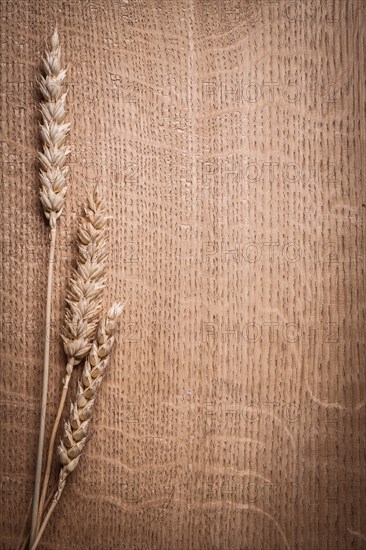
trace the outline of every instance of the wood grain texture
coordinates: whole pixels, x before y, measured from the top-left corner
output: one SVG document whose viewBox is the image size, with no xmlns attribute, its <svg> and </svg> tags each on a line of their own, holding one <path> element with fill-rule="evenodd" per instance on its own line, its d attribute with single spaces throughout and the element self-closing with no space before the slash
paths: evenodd
<svg viewBox="0 0 366 550">
<path fill-rule="evenodd" d="M 32 492 L 41 388 L 48 231 L 39 201 L 36 152 L 39 147 L 37 77 L 46 40 L 57 22 L 68 74 L 72 149 L 70 185 L 58 243 L 51 346 L 50 415 L 56 411 L 65 361 L 58 333 L 64 316 L 65 285 L 74 258 L 77 217 L 89 191 L 100 182 L 111 214 L 111 276 L 104 304 L 129 298 L 115 355 L 99 401 L 94 423 L 95 433 L 47 529 L 42 549 L 135 550 L 342 550 L 366 548 L 365 435 L 365 30 L 364 0 L 305 1 L 167 0 L 1 0 L 1 152 L 2 156 L 1 281 L 1 549 L 14 548 Z"/>
</svg>

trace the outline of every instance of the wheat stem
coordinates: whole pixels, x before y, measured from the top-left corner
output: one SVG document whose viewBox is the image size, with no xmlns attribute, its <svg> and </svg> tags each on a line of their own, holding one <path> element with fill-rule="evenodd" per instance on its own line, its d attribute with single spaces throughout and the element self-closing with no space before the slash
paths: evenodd
<svg viewBox="0 0 366 550">
<path fill-rule="evenodd" d="M 49 479 L 50 475 L 53 453 L 56 436 L 59 425 L 64 407 L 68 391 L 70 381 L 71 377 L 71 373 L 67 372 L 64 379 L 64 383 L 62 393 L 60 400 L 59 406 L 52 430 L 49 444 L 47 460 L 42 489 L 39 505 L 38 517 L 37 526 L 37 531 L 38 531 L 43 513 Z"/>
<path fill-rule="evenodd" d="M 50 507 L 48 510 L 43 522 L 38 532 L 37 536 L 35 540 L 31 546 L 31 550 L 35 550 L 37 547 L 40 541 L 44 531 L 51 516 L 55 508 L 59 501 L 59 498 L 57 498 L 58 493 L 56 491 L 54 498 Z"/>
<path fill-rule="evenodd" d="M 51 231 L 51 240 L 49 261 L 48 270 L 47 298 L 46 305 L 45 349 L 44 354 L 43 383 L 42 388 L 41 411 L 36 467 L 35 481 L 33 498 L 32 513 L 32 519 L 30 541 L 30 545 L 35 537 L 36 533 L 38 513 L 42 468 L 42 464 L 44 441 L 47 403 L 49 368 L 50 340 L 52 291 L 53 281 L 53 273 L 55 252 L 56 240 L 56 225 Z"/>
<path fill-rule="evenodd" d="M 29 541 L 30 536 L 30 532 L 28 529 L 28 533 L 27 530 L 27 521 L 28 521 L 31 509 L 31 504 L 32 506 L 33 499 L 31 499 L 29 503 L 29 507 L 27 512 L 26 521 L 23 530 L 19 539 L 19 542 L 17 547 L 16 550 L 25 550 L 26 547 Z M 47 508 L 50 502 L 53 497 L 54 492 L 57 488 L 58 483 L 56 483 L 52 490 L 51 494 L 49 496 L 46 501 L 45 506 Z M 24 540 L 23 539 L 24 536 L 26 532 L 27 532 L 27 534 Z"/>
</svg>

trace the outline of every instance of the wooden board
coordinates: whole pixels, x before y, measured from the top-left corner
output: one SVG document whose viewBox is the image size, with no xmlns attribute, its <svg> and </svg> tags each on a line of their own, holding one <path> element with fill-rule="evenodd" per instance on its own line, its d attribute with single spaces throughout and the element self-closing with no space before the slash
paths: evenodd
<svg viewBox="0 0 366 550">
<path fill-rule="evenodd" d="M 365 1 L 361 0 L 271 1 L 201 0 L 1 0 L 2 209 L 1 228 L 1 526 L 0 547 L 7 550 L 16 546 L 33 488 L 42 374 L 48 232 L 39 202 L 36 152 L 39 147 L 37 78 L 45 43 L 57 22 L 68 72 L 72 154 L 69 193 L 59 232 L 52 328 L 49 427 L 58 402 L 65 362 L 59 335 L 63 320 L 66 283 L 73 264 L 76 223 L 87 195 L 98 182 L 111 212 L 110 275 L 104 305 L 129 298 L 110 370 L 103 387 L 93 425 L 94 435 L 45 533 L 41 548 L 104 550 L 342 550 L 366 548 L 365 433 Z M 56 463 L 51 478 L 58 479 Z"/>
</svg>

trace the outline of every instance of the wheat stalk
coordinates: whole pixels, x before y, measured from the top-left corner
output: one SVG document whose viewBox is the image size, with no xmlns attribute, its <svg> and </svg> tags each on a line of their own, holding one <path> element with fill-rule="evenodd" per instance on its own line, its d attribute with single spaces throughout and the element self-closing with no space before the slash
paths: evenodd
<svg viewBox="0 0 366 550">
<path fill-rule="evenodd" d="M 51 468 L 54 445 L 59 424 L 67 395 L 69 384 L 74 366 L 81 362 L 91 348 L 102 307 L 101 300 L 101 294 L 105 285 L 106 262 L 108 254 L 107 250 L 108 238 L 108 219 L 104 202 L 96 187 L 89 199 L 78 227 L 78 241 L 77 264 L 69 283 L 66 301 L 65 330 L 62 336 L 64 343 L 64 348 L 67 358 L 66 372 L 63 382 L 63 388 L 58 410 L 51 434 L 48 451 L 47 461 L 38 514 L 38 526 L 40 522 L 44 507 Z"/>
<path fill-rule="evenodd" d="M 33 500 L 30 545 L 36 536 L 44 441 L 48 386 L 50 343 L 51 309 L 54 261 L 56 242 L 56 222 L 63 210 L 67 188 L 66 181 L 68 170 L 66 162 L 71 150 L 64 144 L 69 130 L 69 123 L 64 122 L 66 114 L 65 106 L 66 96 L 63 83 L 67 71 L 61 68 L 61 50 L 57 30 L 56 28 L 50 42 L 50 49 L 46 51 L 43 61 L 45 73 L 40 80 L 40 90 L 43 97 L 40 108 L 43 118 L 41 126 L 41 136 L 43 143 L 43 152 L 39 152 L 41 189 L 40 190 L 40 198 L 46 218 L 49 222 L 51 233 L 50 254 L 49 258 L 47 291 L 44 360 L 41 407 L 41 414 L 36 464 L 36 469 Z"/>
<path fill-rule="evenodd" d="M 76 400 L 71 404 L 70 417 L 65 423 L 64 435 L 58 448 L 58 453 L 61 467 L 57 489 L 52 502 L 39 531 L 31 550 L 35 550 L 42 536 L 51 515 L 60 499 L 68 477 L 76 468 L 89 437 L 89 428 L 99 389 L 106 372 L 114 342 L 118 319 L 124 307 L 116 302 L 109 310 L 99 324 L 96 337 L 87 356 L 78 386 Z"/>
</svg>

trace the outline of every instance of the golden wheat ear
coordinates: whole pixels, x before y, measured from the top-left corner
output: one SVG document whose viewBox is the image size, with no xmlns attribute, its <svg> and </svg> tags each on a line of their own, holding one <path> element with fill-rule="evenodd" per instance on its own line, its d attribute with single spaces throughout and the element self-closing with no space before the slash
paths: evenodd
<svg viewBox="0 0 366 550">
<path fill-rule="evenodd" d="M 56 221 L 61 214 L 64 207 L 67 189 L 66 181 L 69 168 L 66 164 L 71 149 L 65 144 L 71 123 L 65 122 L 66 112 L 66 94 L 64 83 L 66 70 L 61 68 L 61 48 L 56 28 L 50 42 L 50 49 L 45 52 L 43 63 L 45 74 L 40 77 L 39 87 L 43 98 L 40 108 L 43 118 L 40 129 L 43 146 L 43 151 L 39 152 L 41 189 L 40 190 L 40 198 L 45 215 L 53 229 Z"/>
<path fill-rule="evenodd" d="M 86 358 L 82 374 L 79 380 L 76 398 L 71 406 L 69 419 L 65 422 L 64 433 L 58 448 L 58 455 L 61 466 L 58 484 L 53 500 L 47 512 L 31 550 L 36 549 L 52 513 L 60 499 L 68 477 L 76 469 L 86 444 L 90 437 L 90 423 L 95 407 L 97 395 L 109 364 L 116 334 L 119 318 L 124 306 L 116 302 L 109 310 L 106 315 L 99 323 L 96 336 Z"/>
<path fill-rule="evenodd" d="M 110 360 L 111 353 L 115 340 L 115 334 L 119 318 L 124 306 L 116 303 L 109 310 L 107 314 L 99 324 L 96 337 L 87 356 L 79 383 L 75 402 L 71 404 L 70 417 L 65 423 L 64 435 L 58 448 L 58 454 L 62 468 L 60 474 L 57 496 L 60 497 L 68 476 L 75 468 L 87 442 L 90 421 L 95 407 L 96 398 Z"/>
<path fill-rule="evenodd" d="M 78 244 L 77 263 L 72 278 L 70 279 L 66 302 L 65 329 L 63 336 L 64 348 L 69 364 L 76 365 L 86 356 L 91 346 L 91 342 L 94 336 L 102 306 L 100 299 L 106 280 L 105 276 L 107 265 L 108 249 L 108 218 L 105 203 L 96 188 L 89 198 L 78 228 Z"/>
<path fill-rule="evenodd" d="M 78 227 L 77 259 L 73 274 L 69 282 L 66 299 L 65 327 L 62 338 L 67 359 L 66 369 L 60 401 L 50 438 L 45 471 L 39 507 L 37 529 L 40 524 L 45 503 L 55 443 L 57 432 L 68 391 L 69 384 L 74 367 L 81 362 L 90 351 L 95 334 L 97 325 L 102 309 L 102 294 L 106 281 L 108 249 L 108 221 L 110 217 L 106 213 L 105 203 L 97 188 L 94 188 L 93 193 L 89 197 Z"/>
</svg>

